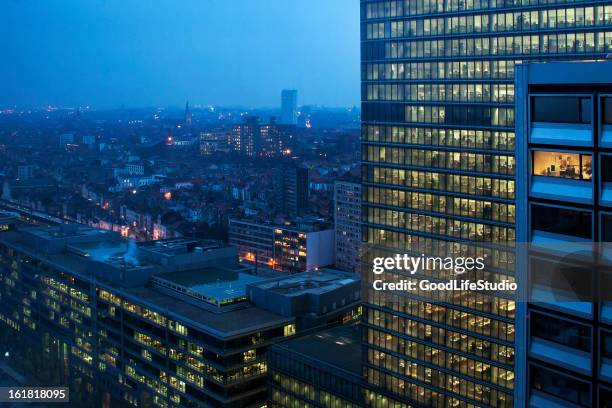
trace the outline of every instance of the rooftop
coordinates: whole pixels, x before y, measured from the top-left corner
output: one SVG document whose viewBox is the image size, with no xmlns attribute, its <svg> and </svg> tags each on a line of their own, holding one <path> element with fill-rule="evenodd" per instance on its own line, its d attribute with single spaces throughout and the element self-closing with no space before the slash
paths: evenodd
<svg viewBox="0 0 612 408">
<path fill-rule="evenodd" d="M 361 376 L 362 364 L 361 354 L 362 350 L 361 343 L 361 330 L 358 324 L 347 326 L 341 326 L 292 339 L 288 341 L 273 346 L 274 349 L 279 349 L 298 354 L 302 357 L 315 362 L 318 365 L 325 365 L 333 367 L 335 369 L 340 368 L 349 372 L 355 375 Z"/>
<path fill-rule="evenodd" d="M 271 280 L 266 280 L 260 283 L 254 282 L 250 285 L 275 293 L 281 294 L 287 296 L 298 296 L 307 293 L 322 294 L 359 281 L 356 275 L 341 271 L 328 268 L 322 268 L 315 272 L 307 272 L 286 276 Z"/>
<path fill-rule="evenodd" d="M 127 290 L 128 294 L 145 301 L 157 307 L 192 321 L 201 326 L 208 332 L 222 338 L 238 336 L 265 328 L 279 326 L 293 322 L 292 318 L 283 317 L 279 315 L 256 307 L 250 306 L 229 311 L 225 313 L 217 313 L 199 307 L 170 295 L 165 294 L 148 287 L 141 287 Z"/>
<path fill-rule="evenodd" d="M 218 306 L 243 300 L 246 300 L 246 285 L 268 279 L 264 276 L 260 276 L 247 273 L 251 268 L 228 269 L 211 267 L 202 269 L 172 272 L 159 275 L 153 277 L 154 282 L 173 289 L 192 297 L 214 305 Z"/>
<path fill-rule="evenodd" d="M 229 338 L 242 335 L 269 327 L 277 327 L 289 323 L 294 320 L 256 307 L 246 302 L 239 308 L 221 313 L 216 313 L 191 303 L 177 295 L 165 293 L 143 284 L 133 287 L 122 287 L 119 282 L 110 281 L 101 276 L 96 275 L 97 285 L 106 285 L 121 296 L 132 296 L 135 301 L 144 303 L 160 311 L 166 311 L 193 322 L 204 331 L 221 338 Z M 38 251 L 24 231 L 8 231 L 0 234 L 0 241 L 27 253 L 31 256 L 42 259 L 58 268 L 69 271 L 86 279 L 92 277 L 92 272 L 95 268 L 91 254 L 101 254 L 103 264 L 113 263 L 113 257 L 123 252 L 129 244 L 124 241 L 108 241 L 70 245 L 70 251 L 44 254 Z M 223 284 L 217 285 L 216 274 L 226 274 L 226 279 L 230 279 L 230 272 L 219 270 L 214 273 L 215 267 L 208 270 L 168 273 L 154 276 L 174 277 L 176 281 L 196 287 L 200 285 L 202 290 L 210 290 L 213 295 L 216 291 L 223 292 Z M 239 277 L 238 283 L 248 279 L 252 276 L 244 273 L 248 277 Z M 238 284 L 233 283 L 231 289 L 238 290 Z M 78 253 L 77 249 L 86 252 L 89 256 Z M 270 278 L 262 276 L 260 280 Z M 238 270 L 237 275 L 244 274 Z M 34 229 L 27 228 L 29 233 Z M 225 296 L 222 292 L 219 296 Z"/>
<path fill-rule="evenodd" d="M 241 223 L 251 225 L 255 225 L 272 229 L 281 229 L 287 231 L 302 233 L 317 232 L 332 229 L 332 224 L 321 218 L 313 216 L 305 216 L 286 221 L 283 223 L 276 223 L 252 218 L 230 219 L 230 223 Z"/>
<path fill-rule="evenodd" d="M 137 254 L 137 245 L 135 241 L 131 240 L 109 240 L 97 242 L 72 244 L 68 247 L 69 251 L 81 256 L 87 257 L 93 261 L 106 263 L 117 267 L 132 268 L 143 266 L 144 263 L 140 260 Z"/>
<path fill-rule="evenodd" d="M 190 252 L 202 252 L 219 248 L 224 245 L 217 241 L 207 240 L 201 240 L 185 238 L 171 238 L 157 241 L 151 241 L 139 243 L 139 248 L 157 253 L 171 256 L 173 255 L 182 254 Z"/>
<path fill-rule="evenodd" d="M 91 236 L 91 237 L 108 234 L 109 236 L 114 235 L 112 231 L 97 229 L 82 225 L 81 224 L 70 224 L 65 224 L 44 228 L 45 227 L 27 228 L 23 230 L 32 235 L 47 240 L 62 238 L 70 238 Z"/>
<path fill-rule="evenodd" d="M 19 218 L 19 214 L 13 212 L 1 211 L 0 212 L 0 224 L 11 223 L 16 222 Z"/>
</svg>

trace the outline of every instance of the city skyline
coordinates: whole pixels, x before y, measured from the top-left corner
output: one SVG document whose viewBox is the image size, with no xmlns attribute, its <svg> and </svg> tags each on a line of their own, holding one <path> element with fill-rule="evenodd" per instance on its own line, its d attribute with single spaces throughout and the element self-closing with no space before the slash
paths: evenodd
<svg viewBox="0 0 612 408">
<path fill-rule="evenodd" d="M 65 1 L 38 5 L 11 0 L 0 6 L 0 57 L 0 150 L 0 356 L 0 402 L 69 402 L 69 407 L 318 408 L 464 408 L 593 407 L 612 408 L 612 350 L 611 251 L 603 246 L 612 236 L 612 0 L 314 0 L 310 2 L 223 0 L 151 0 L 144 9 L 134 0 Z M 25 388 L 42 384 L 40 393 Z"/>
<path fill-rule="evenodd" d="M 167 1 L 157 1 L 144 11 L 137 3 L 111 0 L 88 5 L 70 1 L 32 6 L 22 2 L 10 2 L 2 7 L 3 22 L 0 33 L 5 38 L 20 38 L 18 42 L 4 42 L 1 53 L 8 64 L 0 65 L 0 84 L 4 91 L 0 99 L 0 106 L 95 106 L 99 109 L 112 109 L 123 105 L 127 107 L 181 105 L 185 99 L 201 105 L 265 107 L 276 106 L 281 89 L 299 89 L 301 105 L 354 106 L 359 104 L 359 47 L 355 40 L 359 35 L 358 15 L 359 5 L 345 0 L 331 3 L 318 0 L 307 5 L 276 0 L 256 5 L 243 1 L 231 2 L 210 1 L 203 4 L 187 1 L 179 8 Z M 267 47 L 263 53 L 259 45 L 264 43 Z"/>
</svg>

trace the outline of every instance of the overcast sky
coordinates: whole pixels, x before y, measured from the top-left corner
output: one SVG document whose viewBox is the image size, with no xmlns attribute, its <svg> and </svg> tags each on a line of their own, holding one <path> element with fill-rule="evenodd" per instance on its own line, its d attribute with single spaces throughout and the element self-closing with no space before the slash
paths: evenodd
<svg viewBox="0 0 612 408">
<path fill-rule="evenodd" d="M 351 106 L 359 103 L 359 1 L 355 0 L 0 0 L 0 106 L 91 105 L 98 108 L 182 105 L 187 98 L 194 104 L 241 105 L 251 107 L 278 106 L 282 88 L 299 89 L 299 104 L 324 104 L 330 106 Z"/>
</svg>

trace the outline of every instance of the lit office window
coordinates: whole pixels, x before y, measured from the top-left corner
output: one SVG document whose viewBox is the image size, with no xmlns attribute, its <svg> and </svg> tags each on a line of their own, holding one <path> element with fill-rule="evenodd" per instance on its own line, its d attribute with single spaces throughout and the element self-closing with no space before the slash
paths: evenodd
<svg viewBox="0 0 612 408">
<path fill-rule="evenodd" d="M 591 99 L 587 97 L 559 96 L 537 96 L 532 98 L 532 121 L 537 122 L 570 123 L 591 123 Z"/>
<path fill-rule="evenodd" d="M 533 158 L 532 175 L 541 176 L 575 179 L 588 180 L 592 180 L 592 156 L 589 154 L 585 154 L 562 152 L 540 151 L 533 151 Z"/>
</svg>

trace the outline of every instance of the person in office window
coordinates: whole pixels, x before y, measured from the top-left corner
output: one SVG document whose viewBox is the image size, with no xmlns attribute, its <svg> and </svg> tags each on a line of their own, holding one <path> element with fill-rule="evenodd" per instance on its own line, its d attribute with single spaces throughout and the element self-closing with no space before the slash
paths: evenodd
<svg viewBox="0 0 612 408">
<path fill-rule="evenodd" d="M 582 178 L 587 179 L 591 179 L 592 177 L 592 171 L 591 162 L 588 162 L 584 164 L 582 174 Z"/>
</svg>

